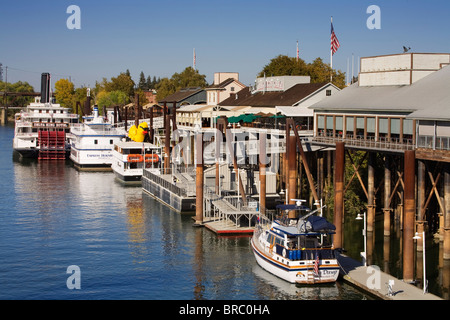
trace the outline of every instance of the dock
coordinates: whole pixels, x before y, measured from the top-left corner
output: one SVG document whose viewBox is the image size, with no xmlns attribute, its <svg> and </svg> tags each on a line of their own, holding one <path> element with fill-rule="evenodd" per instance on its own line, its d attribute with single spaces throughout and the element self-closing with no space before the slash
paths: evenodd
<svg viewBox="0 0 450 320">
<path fill-rule="evenodd" d="M 205 227 L 219 235 L 252 235 L 255 227 L 254 223 L 259 213 L 256 209 L 256 207 L 251 208 L 243 205 L 238 197 L 229 195 L 221 196 L 216 194 L 213 189 L 206 187 L 204 188 L 205 210 L 205 215 L 203 223 Z"/>
<path fill-rule="evenodd" d="M 423 290 L 409 283 L 405 282 L 379 270 L 379 268 L 375 266 L 365 266 L 361 263 L 343 254 L 336 253 L 339 264 L 341 268 L 340 273 L 340 277 L 349 284 L 366 292 L 377 299 L 386 300 L 443 300 L 443 299 L 430 293 L 424 293 Z M 391 290 L 389 290 L 389 283 L 391 283 Z"/>
<path fill-rule="evenodd" d="M 244 226 L 240 226 L 229 220 L 225 220 L 219 219 L 221 220 L 213 220 L 204 222 L 204 226 L 208 229 L 220 236 L 249 236 L 253 235 L 254 229 L 253 227 Z"/>
</svg>

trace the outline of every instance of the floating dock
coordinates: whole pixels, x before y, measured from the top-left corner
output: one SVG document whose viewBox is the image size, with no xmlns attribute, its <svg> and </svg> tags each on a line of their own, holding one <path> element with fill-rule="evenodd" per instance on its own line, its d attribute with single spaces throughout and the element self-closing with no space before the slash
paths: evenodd
<svg viewBox="0 0 450 320">
<path fill-rule="evenodd" d="M 423 290 L 409 283 L 407 283 L 388 274 L 383 272 L 376 266 L 365 266 L 361 263 L 345 255 L 337 253 L 337 257 L 340 267 L 341 267 L 340 274 L 344 281 L 366 292 L 377 299 L 388 300 L 444 300 L 430 293 L 424 293 Z M 389 284 L 391 285 L 389 289 Z"/>
</svg>

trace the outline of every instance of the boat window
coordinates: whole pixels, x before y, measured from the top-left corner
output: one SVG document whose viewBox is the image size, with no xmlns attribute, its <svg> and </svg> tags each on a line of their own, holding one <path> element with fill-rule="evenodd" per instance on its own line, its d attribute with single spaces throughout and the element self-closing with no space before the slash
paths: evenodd
<svg viewBox="0 0 450 320">
<path fill-rule="evenodd" d="M 111 146 L 113 144 L 113 140 L 111 138 L 110 142 Z"/>
<path fill-rule="evenodd" d="M 98 144 L 98 140 L 95 139 L 94 142 L 94 144 Z"/>
</svg>

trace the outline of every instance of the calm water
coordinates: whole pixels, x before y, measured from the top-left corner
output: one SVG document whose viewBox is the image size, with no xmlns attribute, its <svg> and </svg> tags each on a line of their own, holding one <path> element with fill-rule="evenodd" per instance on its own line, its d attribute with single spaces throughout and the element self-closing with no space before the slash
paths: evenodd
<svg viewBox="0 0 450 320">
<path fill-rule="evenodd" d="M 339 282 L 332 286 L 300 288 L 273 277 L 258 266 L 253 258 L 248 237 L 221 238 L 204 228 L 193 228 L 191 218 L 177 214 L 144 193 L 140 187 L 125 187 L 115 181 L 112 173 L 77 172 L 69 162 L 46 162 L 13 160 L 12 144 L 13 126 L 0 126 L 0 184 L 2 192 L 0 196 L 0 299 L 148 299 L 183 300 L 200 299 L 223 300 L 290 299 L 355 300 L 366 299 L 364 295 L 348 285 Z M 79 266 L 81 273 L 81 289 L 68 290 L 66 283 L 68 277 L 67 268 L 72 265 Z"/>
</svg>

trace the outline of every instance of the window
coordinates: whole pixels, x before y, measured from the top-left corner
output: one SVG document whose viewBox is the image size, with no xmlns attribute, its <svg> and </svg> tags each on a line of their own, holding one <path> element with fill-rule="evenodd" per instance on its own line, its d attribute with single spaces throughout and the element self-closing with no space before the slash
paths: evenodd
<svg viewBox="0 0 450 320">
<path fill-rule="evenodd" d="M 111 138 L 110 142 L 111 146 L 113 144 L 113 140 Z"/>
<path fill-rule="evenodd" d="M 234 92 L 235 90 L 234 86 L 233 88 L 232 86 L 230 89 L 231 92 Z"/>
<path fill-rule="evenodd" d="M 94 144 L 98 145 L 96 144 L 98 144 L 98 140 L 94 140 Z"/>
<path fill-rule="evenodd" d="M 332 93 L 331 90 L 326 90 L 326 96 L 331 96 Z"/>
</svg>

